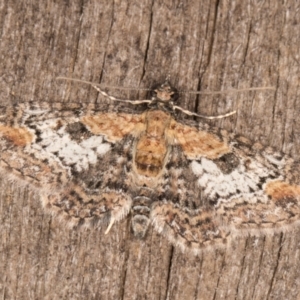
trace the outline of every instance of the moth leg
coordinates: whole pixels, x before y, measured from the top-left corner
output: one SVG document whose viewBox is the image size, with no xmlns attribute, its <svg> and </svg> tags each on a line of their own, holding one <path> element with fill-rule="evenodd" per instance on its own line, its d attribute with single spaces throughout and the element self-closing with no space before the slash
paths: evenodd
<svg viewBox="0 0 300 300">
<path fill-rule="evenodd" d="M 108 234 L 113 225 L 115 221 L 115 220 L 112 216 L 109 224 L 105 232 L 105 234 Z"/>
</svg>

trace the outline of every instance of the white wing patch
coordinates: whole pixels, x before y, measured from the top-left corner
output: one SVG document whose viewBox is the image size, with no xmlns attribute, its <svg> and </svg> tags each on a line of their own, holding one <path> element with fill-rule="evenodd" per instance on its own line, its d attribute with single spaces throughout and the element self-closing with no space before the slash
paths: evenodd
<svg viewBox="0 0 300 300">
<path fill-rule="evenodd" d="M 192 161 L 190 165 L 193 172 L 200 179 L 196 180 L 206 196 L 212 199 L 217 198 L 219 202 L 228 202 L 233 199 L 242 197 L 247 201 L 254 202 L 259 200 L 262 201 L 266 201 L 267 196 L 259 185 L 261 178 L 266 178 L 270 175 L 267 169 L 261 164 L 252 160 L 250 164 L 248 164 L 247 169 L 243 163 L 239 164 L 234 171 L 229 174 L 224 174 L 217 165 L 211 160 L 204 158 L 199 161 Z M 279 181 L 281 178 L 277 178 Z"/>
<path fill-rule="evenodd" d="M 30 145 L 27 149 L 28 153 L 37 153 L 37 151 L 45 158 L 51 157 L 54 159 L 58 158 L 66 165 L 75 165 L 76 170 L 80 172 L 88 169 L 90 164 L 96 164 L 98 157 L 107 153 L 111 149 L 110 144 L 104 142 L 103 136 L 92 136 L 79 142 L 72 140 L 69 134 L 66 130 L 66 125 L 61 126 L 58 130 L 56 129 L 57 125 L 57 120 L 48 120 L 48 121 L 36 124 L 37 130 L 41 132 L 39 138 L 40 140 L 34 144 Z"/>
</svg>

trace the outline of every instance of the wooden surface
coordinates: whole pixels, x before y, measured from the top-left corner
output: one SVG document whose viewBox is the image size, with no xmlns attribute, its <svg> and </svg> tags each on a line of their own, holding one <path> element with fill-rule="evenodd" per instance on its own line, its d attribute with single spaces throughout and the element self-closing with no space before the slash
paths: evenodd
<svg viewBox="0 0 300 300">
<path fill-rule="evenodd" d="M 300 158 L 299 40 L 300 24 L 300 5 L 293 0 L 279 1 L 195 1 L 159 0 L 43 1 L 0 1 L 0 104 L 33 101 L 66 101 L 87 102 L 102 101 L 91 87 L 54 80 L 58 76 L 67 76 L 124 87 L 149 87 L 164 80 L 169 73 L 172 83 L 182 91 L 208 90 L 213 91 L 261 86 L 274 86 L 276 91 L 248 92 L 201 96 L 184 93 L 178 101 L 182 107 L 208 115 L 220 114 L 237 109 L 237 116 L 210 123 L 287 152 L 294 158 Z M 227 250 L 207 252 L 197 257 L 182 253 L 168 244 L 164 238 L 151 229 L 145 240 L 135 240 L 129 232 L 129 218 L 114 226 L 108 235 L 104 235 L 104 230 L 71 230 L 44 212 L 41 207 L 38 194 L 26 187 L 19 187 L 17 182 L 7 182 L 6 174 L 2 174 L 0 212 L 0 294 L 3 299 L 241 299 L 300 299 L 300 229 L 293 228 L 282 234 L 257 238 L 237 239 Z M 145 92 L 112 90 L 112 95 L 139 99 L 145 97 Z"/>
</svg>

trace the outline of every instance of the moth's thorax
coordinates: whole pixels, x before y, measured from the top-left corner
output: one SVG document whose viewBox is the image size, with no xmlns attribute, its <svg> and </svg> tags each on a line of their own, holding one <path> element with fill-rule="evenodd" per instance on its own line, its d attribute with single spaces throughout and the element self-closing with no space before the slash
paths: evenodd
<svg viewBox="0 0 300 300">
<path fill-rule="evenodd" d="M 146 113 L 145 122 L 146 120 L 146 125 L 145 129 L 138 138 L 136 144 L 134 154 L 134 166 L 137 174 L 153 178 L 158 177 L 161 173 L 164 167 L 169 151 L 169 147 L 167 139 L 165 134 L 171 120 L 171 116 L 163 111 L 157 110 L 151 110 Z"/>
</svg>

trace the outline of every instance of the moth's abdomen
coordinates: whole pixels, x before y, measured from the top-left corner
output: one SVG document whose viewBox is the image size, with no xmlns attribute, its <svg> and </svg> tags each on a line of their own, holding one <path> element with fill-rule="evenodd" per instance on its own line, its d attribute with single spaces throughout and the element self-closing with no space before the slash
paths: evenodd
<svg viewBox="0 0 300 300">
<path fill-rule="evenodd" d="M 131 224 L 131 226 L 132 230 L 135 237 L 140 238 L 144 238 L 147 232 L 150 223 L 150 219 L 149 217 L 151 209 L 150 208 L 151 202 L 152 202 L 150 198 L 143 196 L 138 196 L 133 199 L 132 215 Z"/>
</svg>

